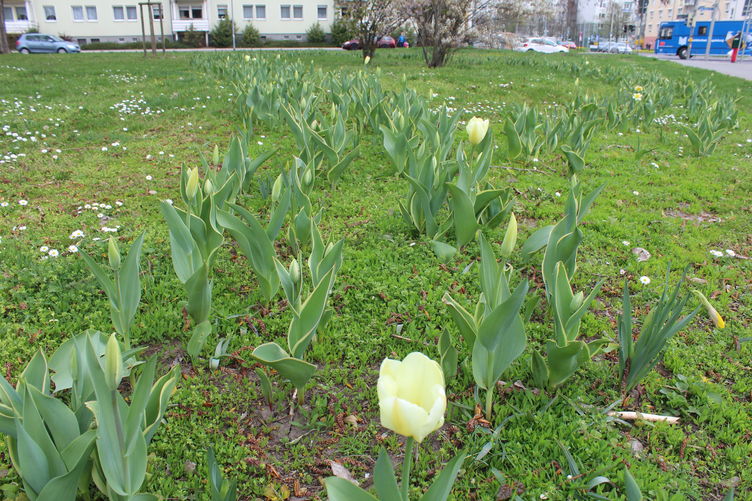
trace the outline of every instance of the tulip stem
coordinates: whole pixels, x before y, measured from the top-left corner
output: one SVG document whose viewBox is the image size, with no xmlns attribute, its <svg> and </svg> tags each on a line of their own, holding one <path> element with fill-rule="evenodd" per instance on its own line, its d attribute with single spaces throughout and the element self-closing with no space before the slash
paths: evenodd
<svg viewBox="0 0 752 501">
<path fill-rule="evenodd" d="M 409 482 L 413 457 L 413 453 L 414 437 L 407 437 L 403 462 L 402 467 L 402 481 L 401 488 L 403 501 L 408 501 Z"/>
<path fill-rule="evenodd" d="M 494 387 L 492 387 L 487 390 L 486 399 L 486 419 L 490 421 L 491 419 L 493 403 L 494 389 Z"/>
</svg>

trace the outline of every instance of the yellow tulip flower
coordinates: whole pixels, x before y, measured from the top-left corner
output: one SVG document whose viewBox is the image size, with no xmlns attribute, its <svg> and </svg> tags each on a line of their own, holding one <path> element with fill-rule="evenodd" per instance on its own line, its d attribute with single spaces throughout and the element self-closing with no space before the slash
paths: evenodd
<svg viewBox="0 0 752 501">
<path fill-rule="evenodd" d="M 446 406 L 445 384 L 442 370 L 438 363 L 418 352 L 412 352 L 402 361 L 386 359 L 382 362 L 377 387 L 380 410 L 381 425 L 406 437 L 411 437 L 420 442 L 429 434 L 443 425 Z"/>
<path fill-rule="evenodd" d="M 469 138 L 470 144 L 476 145 L 480 143 L 484 138 L 488 130 L 490 121 L 487 119 L 481 119 L 476 117 L 472 117 L 468 122 L 466 128 Z"/>
</svg>

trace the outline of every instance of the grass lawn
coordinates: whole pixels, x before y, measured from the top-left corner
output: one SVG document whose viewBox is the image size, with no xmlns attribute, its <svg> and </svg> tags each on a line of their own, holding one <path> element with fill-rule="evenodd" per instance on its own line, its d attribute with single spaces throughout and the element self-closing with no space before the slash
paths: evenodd
<svg viewBox="0 0 752 501">
<path fill-rule="evenodd" d="M 376 383 L 380 361 L 418 351 L 438 359 L 436 341 L 443 329 L 451 332 L 462 359 L 467 357 L 442 297 L 447 290 L 466 304 L 475 304 L 479 291 L 477 267 L 466 268 L 480 254 L 474 241 L 443 265 L 423 237 L 411 232 L 397 208 L 408 188 L 404 180 L 386 174 L 391 165 L 377 132 L 361 134 L 361 153 L 337 184 L 317 183 L 311 201 L 324 210 L 320 226 L 327 240 L 345 239 L 345 258 L 329 302 L 335 313 L 306 356 L 319 369 L 309 386 L 304 405 L 289 415 L 291 385 L 275 377 L 275 401 L 270 409 L 262 397 L 250 351 L 263 342 L 283 340 L 291 317 L 283 302 L 264 303 L 246 259 L 238 256 L 229 236 L 215 263 L 212 350 L 218 338 L 232 334 L 231 357 L 217 370 L 192 365 L 184 350 L 183 288 L 172 269 L 168 231 L 158 207 L 163 199 L 179 200 L 180 168 L 199 166 L 217 144 L 223 152 L 240 124 L 232 84 L 202 70 L 194 55 L 184 53 L 148 60 L 137 54 L 98 54 L 0 57 L 0 369 L 12 384 L 39 348 L 49 354 L 66 338 L 89 329 L 113 331 L 106 297 L 78 254 L 67 249 L 73 243 L 104 262 L 108 236 L 115 234 L 124 248 L 145 230 L 141 302 L 132 338 L 158 356 L 163 369 L 181 363 L 183 376 L 160 429 L 151 444 L 146 491 L 171 499 L 207 499 L 206 446 L 213 445 L 227 477 L 237 479 L 241 499 L 325 498 L 321 480 L 331 475 L 330 459 L 343 464 L 362 485 L 369 485 L 379 447 L 384 444 L 396 465 L 402 461 L 402 438 L 380 427 Z M 718 97 L 737 100 L 740 127 L 727 134 L 710 157 L 694 157 L 679 125 L 685 110 L 677 105 L 669 109 L 673 119 L 595 132 L 580 178 L 588 191 L 607 183 L 584 222 L 575 288 L 587 292 L 600 279 L 606 280 L 582 326 L 582 337 L 615 339 L 624 282 L 628 280 L 636 316 L 641 320 L 660 295 L 669 262 L 673 284 L 688 264 L 689 287 L 701 289 L 727 321 L 726 329 L 716 329 L 704 312 L 670 341 L 664 359 L 620 409 L 680 416 L 680 424 L 618 423 L 604 413 L 620 396 L 617 352 L 599 355 L 554 392 L 539 391 L 530 380 L 531 351 L 551 337 L 552 319 L 541 305 L 527 326 L 528 348 L 504 375 L 490 428 L 471 425 L 476 398 L 471 370 L 463 366 L 447 388 L 449 407 L 445 426 L 425 440 L 414 472 L 411 496 L 417 499 L 436 471 L 462 447 L 470 453 L 453 491 L 454 499 L 573 499 L 585 499 L 589 481 L 600 475 L 611 480 L 592 490 L 608 499 L 624 499 L 623 465 L 628 465 L 647 499 L 720 499 L 735 485 L 738 499 L 752 499 L 752 350 L 750 320 L 752 309 L 752 160 L 752 98 L 746 81 L 638 56 L 534 55 L 487 51 L 460 51 L 445 69 L 424 69 L 417 50 L 379 52 L 368 68 L 386 89 L 414 88 L 435 107 L 444 104 L 491 120 L 498 148 L 489 177 L 492 185 L 513 188 L 521 243 L 533 230 L 560 220 L 569 186 L 561 152 L 508 162 L 502 124 L 514 105 L 525 103 L 547 113 L 581 93 L 604 99 L 619 90 L 607 71 L 574 74 L 568 61 L 629 70 L 638 84 L 645 75 L 659 74 L 675 81 L 710 79 Z M 286 122 L 256 125 L 249 154 L 279 151 L 256 172 L 247 206 L 259 211 L 266 205 L 257 187 L 272 182 L 298 151 Z M 358 53 L 322 52 L 284 53 L 281 61 L 299 59 L 326 70 L 349 72 L 363 68 Z M 10 499 L 19 483 L 5 446 L 0 447 L 0 483 Z M 527 264 L 514 254 L 510 261 L 540 288 L 540 255 Z M 496 247 L 503 240 L 504 224 L 486 234 Z M 632 248 L 646 249 L 652 257 L 638 262 Z M 69 239 L 74 230 L 83 230 L 85 238 Z M 223 53 L 206 57 L 242 59 Z"/>
</svg>

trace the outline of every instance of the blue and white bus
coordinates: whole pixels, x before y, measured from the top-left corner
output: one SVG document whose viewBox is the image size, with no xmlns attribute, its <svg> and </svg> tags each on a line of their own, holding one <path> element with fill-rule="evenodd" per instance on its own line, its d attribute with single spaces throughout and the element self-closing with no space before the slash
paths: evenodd
<svg viewBox="0 0 752 501">
<path fill-rule="evenodd" d="M 741 33 L 745 39 L 744 50 L 740 49 L 739 54 L 752 55 L 752 50 L 749 46 L 752 42 L 752 36 L 750 32 L 751 24 L 743 20 L 716 21 L 710 34 L 711 21 L 697 21 L 694 27 L 689 28 L 683 20 L 661 23 L 653 52 L 657 54 L 669 54 L 676 55 L 683 60 L 691 56 L 704 55 L 706 51 L 709 33 L 711 37 L 710 55 L 725 55 L 731 50 L 726 42 L 727 38 Z M 690 36 L 692 37 L 690 49 Z"/>
</svg>

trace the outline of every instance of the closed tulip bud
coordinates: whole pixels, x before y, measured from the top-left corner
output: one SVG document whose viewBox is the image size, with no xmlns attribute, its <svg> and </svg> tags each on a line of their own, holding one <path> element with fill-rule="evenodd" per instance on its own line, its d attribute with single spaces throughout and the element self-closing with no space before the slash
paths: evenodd
<svg viewBox="0 0 752 501">
<path fill-rule="evenodd" d="M 386 359 L 381 364 L 377 386 L 381 425 L 405 437 L 411 437 L 420 442 L 429 434 L 443 425 L 446 406 L 445 384 L 442 370 L 438 363 L 418 352 L 412 352 L 402 361 Z"/>
<path fill-rule="evenodd" d="M 122 358 L 119 343 L 114 333 L 110 337 L 106 346 L 105 355 L 105 366 L 104 370 L 106 381 L 106 383 L 111 390 L 116 390 L 120 382 L 120 377 L 122 370 Z"/>
<path fill-rule="evenodd" d="M 276 179 L 274 183 L 272 188 L 271 197 L 273 202 L 277 202 L 279 198 L 281 192 L 282 184 L 282 175 L 279 175 Z"/>
<path fill-rule="evenodd" d="M 500 252 L 502 257 L 506 258 L 510 257 L 512 253 L 516 243 L 518 230 L 517 221 L 513 212 L 510 217 L 510 218 Z"/>
<path fill-rule="evenodd" d="M 250 61 L 251 57 L 250 59 L 250 55 L 245 55 L 244 58 L 246 62 Z"/>
<path fill-rule="evenodd" d="M 114 238 L 115 237 L 110 236 L 108 244 L 108 258 L 110 266 L 113 270 L 119 270 L 121 262 L 121 257 L 118 246 Z"/>
<path fill-rule="evenodd" d="M 197 195 L 199 179 L 199 173 L 197 168 L 189 169 L 188 180 L 186 184 L 186 193 L 189 199 L 194 199 Z"/>
<path fill-rule="evenodd" d="M 710 303 L 703 293 L 697 290 L 691 290 L 698 298 L 706 309 L 709 317 L 713 321 L 717 328 L 721 329 L 725 328 L 725 321 L 717 311 Z"/>
<path fill-rule="evenodd" d="M 211 358 L 209 363 L 210 369 L 215 370 L 219 367 L 220 360 L 217 358 Z"/>
<path fill-rule="evenodd" d="M 371 59 L 370 56 L 366 56 L 364 59 L 364 65 L 368 65 Z"/>
<path fill-rule="evenodd" d="M 303 184 L 307 186 L 313 181 L 313 173 L 311 169 L 307 169 L 305 173 L 302 180 Z"/>
<path fill-rule="evenodd" d="M 213 193 L 213 184 L 210 179 L 206 179 L 204 186 L 204 191 L 205 195 L 209 195 Z"/>
<path fill-rule="evenodd" d="M 314 130 L 317 129 L 319 126 L 319 124 L 317 120 L 314 120 L 311 124 L 310 128 Z"/>
<path fill-rule="evenodd" d="M 583 303 L 584 299 L 584 295 L 583 291 L 579 291 L 579 292 L 575 294 L 572 298 L 570 305 L 570 310 L 575 311 L 580 308 L 580 307 Z"/>
<path fill-rule="evenodd" d="M 466 128 L 469 138 L 470 144 L 476 145 L 482 142 L 488 130 L 490 121 L 487 119 L 481 119 L 473 116 L 468 122 Z"/>
<path fill-rule="evenodd" d="M 215 166 L 216 165 L 219 163 L 219 153 L 218 146 L 214 144 L 214 148 L 212 158 L 212 162 Z"/>
<path fill-rule="evenodd" d="M 293 283 L 298 284 L 300 281 L 301 276 L 300 272 L 300 268 L 299 264 L 296 259 L 293 259 L 290 265 L 289 269 L 289 273 Z"/>
</svg>

